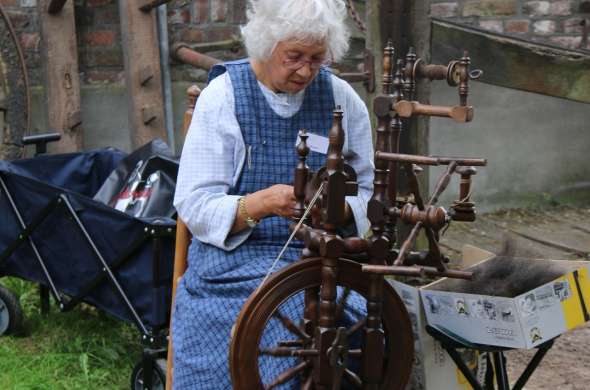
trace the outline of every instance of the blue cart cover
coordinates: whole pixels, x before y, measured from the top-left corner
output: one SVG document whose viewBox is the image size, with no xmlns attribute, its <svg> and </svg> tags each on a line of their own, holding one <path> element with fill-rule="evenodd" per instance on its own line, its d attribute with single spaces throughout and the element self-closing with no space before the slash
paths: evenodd
<svg viewBox="0 0 590 390">
<path fill-rule="evenodd" d="M 24 225 L 32 230 L 30 237 L 37 249 L 51 279 L 59 292 L 67 295 L 68 299 L 79 298 L 123 320 L 135 322 L 144 333 L 168 327 L 173 262 L 175 221 L 169 217 L 155 218 L 136 218 L 92 199 L 111 172 L 118 166 L 127 154 L 111 148 L 87 152 L 57 155 L 46 155 L 12 162 L 0 161 L 0 275 L 10 275 L 47 285 L 49 282 L 14 209 L 20 213 Z M 23 232 L 25 239 L 18 240 Z"/>
</svg>

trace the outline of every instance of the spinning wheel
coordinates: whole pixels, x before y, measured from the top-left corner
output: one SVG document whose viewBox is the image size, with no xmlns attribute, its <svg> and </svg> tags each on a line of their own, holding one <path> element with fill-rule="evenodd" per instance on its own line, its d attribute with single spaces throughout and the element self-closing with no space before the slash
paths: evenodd
<svg viewBox="0 0 590 390">
<path fill-rule="evenodd" d="M 321 268 L 321 258 L 310 258 L 296 262 L 276 273 L 248 299 L 235 325 L 230 353 L 230 367 L 233 384 L 235 389 L 274 389 L 286 384 L 294 386 L 299 383 L 302 389 L 314 389 L 314 376 L 319 375 L 313 368 L 318 358 L 318 351 L 314 343 L 314 337 L 318 316 L 318 293 L 322 275 Z M 347 302 L 357 306 L 365 305 L 370 286 L 368 279 L 362 277 L 360 264 L 344 259 L 338 259 L 336 282 L 339 290 L 336 308 L 338 333 L 328 354 L 333 364 L 334 388 L 340 388 L 339 381 L 346 388 L 363 388 L 362 378 L 355 372 L 364 364 L 370 364 L 370 356 L 364 355 L 363 330 L 367 319 L 363 316 L 345 320 L 344 307 Z M 383 380 L 379 388 L 389 390 L 402 389 L 408 381 L 413 361 L 413 341 L 411 324 L 404 304 L 389 284 L 383 282 L 383 306 L 387 308 L 382 314 L 382 327 L 385 335 L 382 347 L 384 358 L 381 370 Z M 262 368 L 268 364 L 281 368 L 271 375 Z M 274 333 L 269 330 L 277 327 L 283 331 Z M 304 312 L 304 299 L 310 309 Z"/>
</svg>

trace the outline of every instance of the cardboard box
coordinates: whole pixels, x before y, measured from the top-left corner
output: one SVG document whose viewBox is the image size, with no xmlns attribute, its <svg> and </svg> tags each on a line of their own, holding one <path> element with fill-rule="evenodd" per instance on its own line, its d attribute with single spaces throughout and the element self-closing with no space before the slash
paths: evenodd
<svg viewBox="0 0 590 390">
<path fill-rule="evenodd" d="M 411 389 L 472 389 L 443 347 L 424 330 L 427 324 L 470 343 L 516 348 L 532 348 L 590 320 L 588 311 L 590 307 L 590 262 L 583 261 L 519 259 L 528 262 L 533 261 L 542 267 L 559 267 L 565 271 L 561 276 L 514 297 L 502 297 L 450 291 L 444 291 L 446 287 L 453 288 L 456 283 L 446 278 L 419 288 L 414 287 L 395 281 L 390 281 L 406 305 L 413 327 L 415 342 L 415 364 Z M 493 266 L 495 261 L 503 261 L 492 253 L 470 246 L 465 246 L 463 256 L 463 263 L 471 271 Z M 476 377 L 482 380 L 486 370 L 485 354 L 478 354 L 473 351 L 464 350 L 464 359 Z"/>
<path fill-rule="evenodd" d="M 412 325 L 414 340 L 414 363 L 411 381 L 407 388 L 414 390 L 471 390 L 472 388 L 451 358 L 438 342 L 425 331 L 426 319 L 424 309 L 421 301 L 419 289 L 396 281 L 390 281 L 404 302 L 408 311 Z M 474 351 L 462 351 L 464 360 L 475 376 L 481 381 L 484 377 L 486 370 L 486 363 L 485 354 L 479 354 Z"/>
<path fill-rule="evenodd" d="M 590 320 L 588 311 L 590 302 L 590 263 L 586 261 L 550 260 L 514 258 L 514 261 L 535 262 L 535 266 L 549 269 L 558 267 L 564 271 L 562 275 L 514 297 L 507 297 L 448 291 L 451 283 L 445 278 L 420 289 L 421 299 L 425 310 L 427 322 L 446 333 L 455 335 L 471 343 L 516 348 L 532 348 Z M 503 259 L 494 256 L 468 268 L 472 271 L 492 267 Z"/>
</svg>

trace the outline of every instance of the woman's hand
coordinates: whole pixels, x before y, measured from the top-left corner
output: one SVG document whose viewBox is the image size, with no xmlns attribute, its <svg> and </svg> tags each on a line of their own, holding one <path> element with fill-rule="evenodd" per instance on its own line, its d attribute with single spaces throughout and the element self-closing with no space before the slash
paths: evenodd
<svg viewBox="0 0 590 390">
<path fill-rule="evenodd" d="M 293 211 L 296 201 L 293 186 L 282 184 L 277 184 L 263 190 L 259 191 L 262 195 L 261 200 L 265 216 L 272 215 L 276 215 L 289 218 L 293 216 Z M 257 193 L 252 195 L 259 194 Z"/>
<path fill-rule="evenodd" d="M 244 202 L 245 210 L 248 216 L 256 220 L 260 220 L 268 216 L 273 215 L 289 218 L 294 215 L 295 199 L 293 186 L 281 184 L 277 184 L 267 188 L 245 196 Z M 238 209 L 234 223 L 231 231 L 232 235 L 246 228 L 247 224 L 244 217 Z"/>
</svg>

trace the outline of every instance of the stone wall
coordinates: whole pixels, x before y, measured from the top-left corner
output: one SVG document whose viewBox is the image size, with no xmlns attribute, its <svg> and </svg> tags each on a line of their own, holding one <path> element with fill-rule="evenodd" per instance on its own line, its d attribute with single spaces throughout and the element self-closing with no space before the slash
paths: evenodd
<svg viewBox="0 0 590 390">
<path fill-rule="evenodd" d="M 540 1 L 514 0 L 459 0 L 455 1 L 439 0 L 431 0 L 431 16 L 447 19 L 479 27 L 486 30 L 513 35 L 521 38 L 550 44 L 572 49 L 590 50 L 590 41 L 583 42 L 583 23 L 590 23 L 590 0 L 562 0 Z"/>
</svg>

